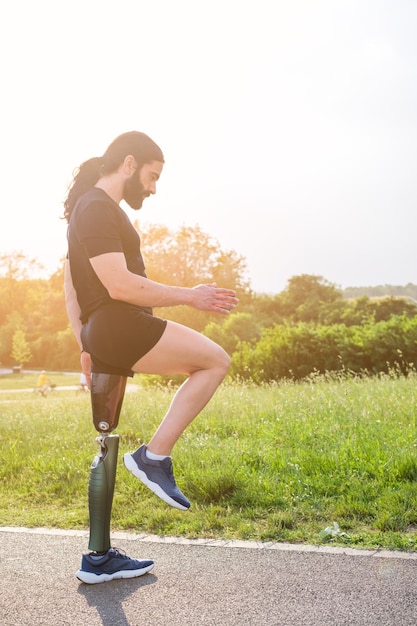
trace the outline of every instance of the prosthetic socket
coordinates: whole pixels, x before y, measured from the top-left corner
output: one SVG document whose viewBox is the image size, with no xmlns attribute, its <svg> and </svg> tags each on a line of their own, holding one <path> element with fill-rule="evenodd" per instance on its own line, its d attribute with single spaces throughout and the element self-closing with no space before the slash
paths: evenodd
<svg viewBox="0 0 417 626">
<path fill-rule="evenodd" d="M 97 439 L 100 449 L 91 466 L 88 496 L 89 504 L 90 530 L 89 549 L 98 552 L 106 552 L 110 547 L 110 522 L 115 482 L 119 442 L 119 435 L 109 435 L 117 427 L 124 396 L 127 378 L 119 375 L 94 373 L 91 376 L 91 401 L 94 426 L 100 435 Z"/>
</svg>

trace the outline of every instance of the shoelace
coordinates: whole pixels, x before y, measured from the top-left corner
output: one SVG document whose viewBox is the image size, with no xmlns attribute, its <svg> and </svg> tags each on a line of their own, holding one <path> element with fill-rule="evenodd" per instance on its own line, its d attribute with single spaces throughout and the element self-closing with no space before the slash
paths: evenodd
<svg viewBox="0 0 417 626">
<path fill-rule="evenodd" d="M 170 456 L 162 461 L 162 465 L 167 474 L 174 484 L 176 487 L 176 484 L 173 471 L 173 466 Z"/>
<path fill-rule="evenodd" d="M 129 559 L 129 558 L 124 551 L 116 548 L 110 548 L 109 551 L 113 556 L 123 559 Z"/>
</svg>

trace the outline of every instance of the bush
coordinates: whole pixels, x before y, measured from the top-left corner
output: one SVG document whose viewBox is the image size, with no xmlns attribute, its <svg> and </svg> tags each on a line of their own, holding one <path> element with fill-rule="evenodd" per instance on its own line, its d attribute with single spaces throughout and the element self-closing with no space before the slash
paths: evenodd
<svg viewBox="0 0 417 626">
<path fill-rule="evenodd" d="M 344 370 L 359 373 L 375 374 L 394 370 L 406 374 L 417 366 L 417 318 L 409 318 L 405 315 L 393 317 L 387 321 L 356 326 L 347 326 L 340 324 L 325 326 L 307 323 L 276 325 L 272 328 L 264 330 L 258 343 L 254 346 L 247 343 L 241 345 L 232 357 L 232 376 L 246 380 L 250 379 L 257 383 L 288 379 L 299 380 L 315 372 L 322 373 Z"/>
</svg>

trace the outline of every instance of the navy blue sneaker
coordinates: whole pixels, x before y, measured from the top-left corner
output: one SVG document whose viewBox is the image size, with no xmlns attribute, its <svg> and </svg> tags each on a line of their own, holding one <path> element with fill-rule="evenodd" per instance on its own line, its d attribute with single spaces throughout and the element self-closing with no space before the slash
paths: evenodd
<svg viewBox="0 0 417 626">
<path fill-rule="evenodd" d="M 91 554 L 86 554 L 82 556 L 81 568 L 77 571 L 76 576 L 80 581 L 89 584 L 95 584 L 123 578 L 134 578 L 147 573 L 155 566 L 153 560 L 138 560 L 130 558 L 116 549 L 111 548 L 100 558 L 95 557 Z"/>
<path fill-rule="evenodd" d="M 124 463 L 127 469 L 136 477 L 140 480 L 159 497 L 168 504 L 180 510 L 188 510 L 190 506 L 190 502 L 188 500 L 177 487 L 173 473 L 172 461 L 169 456 L 161 460 L 153 460 L 146 457 L 146 446 L 142 445 L 135 453 L 124 455 Z"/>
</svg>

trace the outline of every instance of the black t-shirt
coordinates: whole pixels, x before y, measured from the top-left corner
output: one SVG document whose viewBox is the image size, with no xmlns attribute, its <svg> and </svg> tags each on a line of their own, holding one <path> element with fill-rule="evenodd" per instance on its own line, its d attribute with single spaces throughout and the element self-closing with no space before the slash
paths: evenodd
<svg viewBox="0 0 417 626">
<path fill-rule="evenodd" d="M 126 260 L 127 268 L 133 273 L 146 277 L 145 268 L 140 249 L 140 237 L 125 213 L 102 189 L 92 188 L 79 199 L 71 215 L 68 230 L 68 255 L 73 283 L 81 311 L 80 319 L 84 323 L 93 311 L 112 300 L 107 290 L 98 278 L 91 265 L 89 259 L 102 254 L 112 252 L 123 252 Z M 152 309 L 145 307 L 140 308 L 152 314 Z"/>
</svg>

